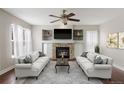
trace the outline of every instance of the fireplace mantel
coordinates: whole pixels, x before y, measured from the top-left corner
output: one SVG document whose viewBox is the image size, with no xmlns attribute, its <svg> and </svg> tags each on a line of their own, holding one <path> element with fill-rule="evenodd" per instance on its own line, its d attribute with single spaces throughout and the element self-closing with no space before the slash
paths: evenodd
<svg viewBox="0 0 124 93">
<path fill-rule="evenodd" d="M 48 42 L 48 44 L 51 43 L 49 44 L 54 43 L 83 43 L 85 41 L 80 41 L 68 40 L 52 40 L 46 41 L 44 40 L 40 42 L 47 44 Z"/>
</svg>

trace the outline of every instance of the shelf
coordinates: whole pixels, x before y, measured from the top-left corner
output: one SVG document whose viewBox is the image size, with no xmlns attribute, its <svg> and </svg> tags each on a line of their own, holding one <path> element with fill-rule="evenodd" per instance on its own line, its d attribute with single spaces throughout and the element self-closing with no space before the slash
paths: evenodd
<svg viewBox="0 0 124 93">
<path fill-rule="evenodd" d="M 83 44 L 84 43 L 83 40 L 66 40 L 67 41 L 65 42 L 65 40 L 64 40 L 44 40 L 40 42 L 45 43 L 49 43 L 50 44 L 55 43 L 82 43 Z"/>
<path fill-rule="evenodd" d="M 42 40 L 51 40 L 52 38 L 52 31 L 50 30 L 42 30 Z"/>
<path fill-rule="evenodd" d="M 73 40 L 83 40 L 83 30 L 81 29 L 77 29 L 73 30 Z"/>
<path fill-rule="evenodd" d="M 74 29 L 73 32 L 73 39 L 69 40 L 56 40 L 52 37 L 54 36 L 52 32 L 52 30 L 44 30 L 46 29 L 42 30 L 42 40 L 45 41 L 52 41 L 50 40 L 55 41 L 65 41 L 63 42 L 67 41 L 65 42 L 72 41 L 76 41 L 74 40 L 79 41 L 77 40 L 82 41 L 83 39 L 83 30 L 81 29 Z"/>
</svg>

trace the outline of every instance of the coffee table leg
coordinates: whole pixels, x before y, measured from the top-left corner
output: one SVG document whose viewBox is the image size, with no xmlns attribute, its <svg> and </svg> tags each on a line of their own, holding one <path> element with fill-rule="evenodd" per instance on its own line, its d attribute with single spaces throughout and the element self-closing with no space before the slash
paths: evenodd
<svg viewBox="0 0 124 93">
<path fill-rule="evenodd" d="M 68 66 L 68 74 L 69 72 L 70 66 Z"/>
<path fill-rule="evenodd" d="M 56 72 L 57 74 L 57 67 L 55 65 Z"/>
</svg>

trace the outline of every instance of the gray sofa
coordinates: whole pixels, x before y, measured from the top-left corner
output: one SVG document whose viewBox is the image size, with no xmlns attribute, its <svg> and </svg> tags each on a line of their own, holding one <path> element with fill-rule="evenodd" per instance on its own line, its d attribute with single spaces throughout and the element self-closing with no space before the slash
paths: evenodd
<svg viewBox="0 0 124 93">
<path fill-rule="evenodd" d="M 23 62 L 25 58 L 25 56 L 21 57 L 19 57 L 15 65 L 15 71 L 16 79 L 20 77 L 34 77 L 38 78 L 39 75 L 42 70 L 43 70 L 50 60 L 50 58 L 46 56 L 39 57 L 39 53 L 37 50 L 35 53 L 34 51 L 31 55 L 30 53 L 30 57 L 32 58 L 32 63 L 25 63 Z M 20 62 L 21 60 L 21 64 Z"/>
<path fill-rule="evenodd" d="M 95 53 L 88 52 L 87 55 L 87 57 L 82 57 L 80 56 L 76 57 L 76 60 L 78 64 L 82 69 L 88 77 L 88 80 L 90 77 L 94 77 L 107 79 L 111 79 L 112 71 L 112 64 L 113 62 L 112 58 L 99 54 Z M 95 56 L 100 56 L 103 60 L 107 59 L 107 63 L 99 64 L 94 64 L 94 60 Z"/>
</svg>

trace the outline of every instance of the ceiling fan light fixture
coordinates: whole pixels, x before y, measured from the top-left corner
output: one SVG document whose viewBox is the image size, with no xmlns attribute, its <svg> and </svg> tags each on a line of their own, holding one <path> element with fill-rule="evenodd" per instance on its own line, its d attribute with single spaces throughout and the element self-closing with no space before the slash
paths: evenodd
<svg viewBox="0 0 124 93">
<path fill-rule="evenodd" d="M 63 10 L 63 13 L 59 16 L 53 15 L 49 15 L 52 17 L 59 18 L 61 20 L 56 20 L 49 22 L 51 23 L 55 23 L 53 22 L 61 21 L 64 25 L 68 25 L 67 24 L 68 21 L 72 21 L 79 22 L 80 20 L 79 19 L 71 18 L 72 17 L 76 15 L 73 13 L 68 13 L 70 14 L 65 13 L 67 12 L 67 10 Z"/>
<path fill-rule="evenodd" d="M 67 25 L 67 20 L 68 22 L 67 18 L 64 18 L 61 20 L 64 25 Z"/>
</svg>

